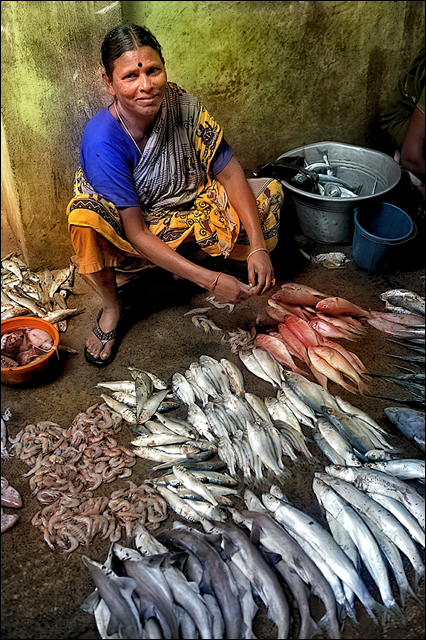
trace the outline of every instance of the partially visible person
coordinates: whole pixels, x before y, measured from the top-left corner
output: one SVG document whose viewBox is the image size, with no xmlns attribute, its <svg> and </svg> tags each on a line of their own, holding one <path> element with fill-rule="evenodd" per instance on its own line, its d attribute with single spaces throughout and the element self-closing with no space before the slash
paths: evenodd
<svg viewBox="0 0 426 640">
<path fill-rule="evenodd" d="M 425 48 L 423 47 L 419 53 L 410 64 L 406 72 L 400 77 L 396 86 L 391 93 L 386 106 L 381 116 L 381 126 L 386 135 L 387 141 L 392 146 L 395 153 L 395 159 L 413 175 L 419 183 L 424 185 L 425 175 Z"/>
<path fill-rule="evenodd" d="M 247 181 L 240 165 L 226 141 L 221 127 L 195 97 L 167 79 L 161 47 L 149 30 L 136 25 L 119 25 L 107 34 L 102 45 L 103 79 L 113 100 L 110 105 L 91 118 L 84 131 L 80 155 L 81 165 L 76 174 L 73 197 L 67 209 L 69 229 L 78 260 L 80 273 L 91 274 L 101 294 L 102 304 L 95 326 L 86 341 L 85 357 L 92 365 L 105 366 L 112 362 L 117 352 L 121 306 L 116 286 L 115 269 L 135 269 L 155 265 L 213 292 L 219 301 L 237 303 L 268 290 L 274 282 L 274 272 L 269 253 L 277 245 L 283 190 L 279 181 L 268 178 Z M 247 262 L 247 284 L 227 273 L 213 271 L 199 262 L 197 252 L 205 257 L 223 256 Z M 197 249 L 194 253 L 186 250 L 191 244 Z"/>
</svg>

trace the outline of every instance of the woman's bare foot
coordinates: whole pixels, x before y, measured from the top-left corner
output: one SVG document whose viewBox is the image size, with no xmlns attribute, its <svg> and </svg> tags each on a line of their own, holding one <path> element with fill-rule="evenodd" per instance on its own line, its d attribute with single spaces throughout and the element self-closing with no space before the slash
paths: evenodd
<svg viewBox="0 0 426 640">
<path fill-rule="evenodd" d="M 87 350 L 92 357 L 96 359 L 100 358 L 103 360 L 107 359 L 110 355 L 116 339 L 109 340 L 102 349 L 101 341 L 91 332 L 86 342 Z M 121 311 L 120 307 L 108 307 L 104 306 L 103 311 L 98 323 L 100 328 L 105 334 L 117 328 L 119 322 L 121 317 Z"/>
</svg>

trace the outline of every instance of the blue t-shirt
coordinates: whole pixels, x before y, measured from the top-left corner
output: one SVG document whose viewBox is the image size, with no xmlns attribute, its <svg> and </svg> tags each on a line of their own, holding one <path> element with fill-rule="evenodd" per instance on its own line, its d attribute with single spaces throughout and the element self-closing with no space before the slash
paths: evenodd
<svg viewBox="0 0 426 640">
<path fill-rule="evenodd" d="M 82 169 L 87 179 L 95 191 L 101 194 L 118 208 L 126 208 L 140 205 L 133 181 L 133 171 L 140 159 L 141 153 L 119 123 L 109 112 L 108 108 L 104 108 L 89 120 L 85 128 L 81 145 L 80 160 Z M 212 172 L 215 176 L 227 165 L 233 154 L 232 149 L 223 138 L 212 161 Z"/>
</svg>

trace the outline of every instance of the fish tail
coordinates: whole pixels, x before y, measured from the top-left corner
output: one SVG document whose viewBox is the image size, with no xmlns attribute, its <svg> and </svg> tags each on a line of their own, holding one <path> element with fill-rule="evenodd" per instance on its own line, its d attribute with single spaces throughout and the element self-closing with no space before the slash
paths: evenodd
<svg viewBox="0 0 426 640">
<path fill-rule="evenodd" d="M 343 381 L 344 382 L 340 382 L 341 386 L 342 386 L 348 391 L 351 393 L 358 394 L 358 392 L 356 388 L 351 385 Z"/>
<path fill-rule="evenodd" d="M 363 395 L 368 394 L 366 395 L 370 394 L 370 390 L 369 388 L 361 378 L 359 378 L 358 383 L 357 381 L 359 393 Z"/>
<path fill-rule="evenodd" d="M 298 637 L 301 640 L 305 639 L 309 640 L 316 635 L 321 634 L 321 630 L 319 626 L 311 616 L 310 616 L 302 621 Z"/>
<path fill-rule="evenodd" d="M 336 617 L 327 612 L 319 621 L 317 625 L 321 628 L 325 628 L 330 639 L 340 639 L 341 635 L 338 622 Z M 299 638 L 301 637 L 299 634 Z"/>
</svg>

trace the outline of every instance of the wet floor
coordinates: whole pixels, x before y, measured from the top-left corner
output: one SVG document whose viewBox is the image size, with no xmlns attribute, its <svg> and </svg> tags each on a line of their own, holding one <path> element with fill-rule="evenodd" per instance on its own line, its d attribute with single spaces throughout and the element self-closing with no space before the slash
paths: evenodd
<svg viewBox="0 0 426 640">
<path fill-rule="evenodd" d="M 61 342 L 77 350 L 79 354 L 61 363 L 53 379 L 39 386 L 25 389 L 2 385 L 2 414 L 8 406 L 13 414 L 8 424 L 9 435 L 13 436 L 28 424 L 49 420 L 67 428 L 77 414 L 100 400 L 96 383 L 127 378 L 127 366 L 136 366 L 152 372 L 168 382 L 176 371 L 182 372 L 202 354 L 230 359 L 242 369 L 247 390 L 263 398 L 272 394 L 272 386 L 253 376 L 221 340 L 223 333 L 216 332 L 206 335 L 194 326 L 185 312 L 196 307 L 208 306 L 205 292 L 158 269 L 145 273 L 136 284 L 127 286 L 123 293 L 128 327 L 116 359 L 112 365 L 104 369 L 96 369 L 87 364 L 83 355 L 83 345 L 99 310 L 99 299 L 91 287 L 78 276 L 69 305 L 81 307 L 85 312 L 70 320 L 68 329 L 61 337 Z M 31 520 L 40 507 L 29 491 L 29 481 L 21 475 L 29 470 L 21 460 L 13 458 L 6 464 L 2 462 L 2 473 L 24 498 L 19 521 L 14 528 L 2 535 L 1 555 L 2 565 L 2 639 L 56 639 L 99 638 L 93 617 L 81 610 L 81 604 L 93 590 L 93 583 L 81 559 L 83 554 L 97 561 L 106 560 L 109 544 L 95 539 L 89 548 L 80 547 L 69 556 L 50 550 Z M 385 305 L 379 298 L 379 293 L 392 288 L 407 288 L 424 296 L 424 265 L 415 253 L 422 245 L 413 245 L 392 274 L 370 275 L 351 262 L 342 269 L 328 270 L 320 265 L 307 262 L 297 248 L 302 245 L 306 252 L 344 251 L 350 258 L 350 246 L 327 246 L 315 244 L 299 234 L 293 243 L 294 229 L 284 221 L 278 247 L 273 254 L 277 280 L 274 292 L 285 279 L 307 284 L 330 296 L 341 296 L 364 308 L 382 311 Z M 382 631 L 376 628 L 358 601 L 356 607 L 358 626 L 346 621 L 342 633 L 342 638 L 424 638 L 424 610 L 409 597 L 405 612 L 406 622 L 391 620 Z M 284 483 L 284 491 L 295 504 L 327 525 L 311 488 L 315 471 L 322 471 L 328 462 L 313 442 L 310 448 L 320 461 L 316 465 L 286 463 L 292 474 Z M 380 353 L 407 355 L 406 349 L 388 341 L 386 335 L 370 327 L 366 336 L 349 345 L 371 372 L 395 372 L 395 362 Z M 395 402 L 350 394 L 332 382 L 329 389 L 370 414 L 392 437 L 392 443 L 401 448 L 405 457 L 421 457 L 421 453 L 390 424 L 382 410 Z M 238 327 L 250 330 L 259 318 L 265 329 L 273 324 L 264 318 L 269 293 L 248 301 L 232 312 L 213 308 L 209 315 L 225 333 Z M 254 623 L 254 632 L 257 638 L 277 638 L 276 627 L 266 616 L 262 605 Z M 376 395 L 403 396 L 405 390 L 374 377 L 370 386 Z M 139 459 L 130 478 L 139 483 L 148 477 L 152 463 Z M 96 491 L 107 494 L 126 485 L 123 479 Z M 127 445 L 133 435 L 125 425 L 118 437 L 120 444 Z M 298 612 L 293 609 L 292 637 L 297 637 Z M 363 575 L 374 597 L 381 599 L 367 575 Z M 170 528 L 175 517 L 171 515 L 161 528 Z M 406 565 L 409 581 L 413 585 L 413 571 Z M 424 583 L 419 594 L 424 603 Z M 255 491 L 258 495 L 267 487 L 261 487 Z M 236 500 L 235 505 L 243 507 L 243 503 Z M 122 544 L 130 544 L 124 537 Z"/>
</svg>

